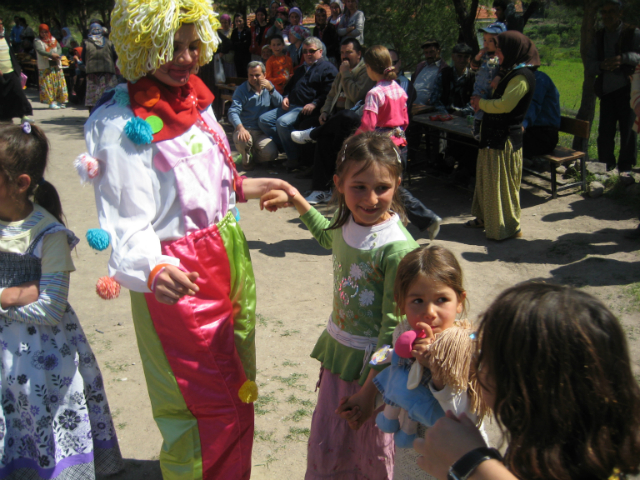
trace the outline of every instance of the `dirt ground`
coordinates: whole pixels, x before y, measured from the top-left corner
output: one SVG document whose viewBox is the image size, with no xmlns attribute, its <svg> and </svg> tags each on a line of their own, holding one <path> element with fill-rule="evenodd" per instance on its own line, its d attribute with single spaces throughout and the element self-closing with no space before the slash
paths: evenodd
<svg viewBox="0 0 640 480">
<path fill-rule="evenodd" d="M 456 252 L 464 269 L 472 321 L 504 288 L 531 279 L 573 285 L 599 297 L 618 315 L 625 328 L 630 345 L 636 378 L 640 379 L 640 242 L 623 238 L 623 231 L 637 226 L 637 213 L 605 197 L 593 200 L 572 193 L 551 201 L 549 193 L 524 185 L 521 193 L 523 238 L 500 243 L 488 241 L 481 231 L 465 229 L 461 224 L 470 218 L 471 194 L 428 177 L 413 182 L 410 190 L 445 220 L 436 242 Z M 320 364 L 308 356 L 331 311 L 331 254 L 316 243 L 292 209 L 270 214 L 260 211 L 256 200 L 240 206 L 241 222 L 249 243 L 257 282 L 258 306 L 257 338 L 259 399 L 256 405 L 256 426 L 252 479 L 302 479 L 305 471 L 306 441 L 316 397 L 315 388 Z M 73 256 L 77 270 L 72 276 L 70 301 L 76 310 L 102 368 L 123 454 L 127 461 L 126 470 L 113 480 L 161 479 L 157 461 L 162 439 L 153 421 L 130 312 L 128 291 L 123 289 L 119 299 L 106 302 L 95 295 L 95 281 L 105 274 L 109 251 L 96 253 L 82 240 Z M 82 127 L 88 115 L 85 109 L 49 110 L 37 101 L 37 92 L 31 89 L 27 92 L 34 106 L 36 123 L 44 129 L 51 143 L 50 166 L 46 176 L 59 190 L 69 226 L 82 239 L 88 228 L 99 228 L 92 187 L 81 187 L 72 160 L 85 150 Z M 307 189 L 309 180 L 297 180 L 274 167 L 251 172 L 251 176 L 281 176 L 303 191 Z M 408 228 L 421 245 L 428 242 L 412 225 Z M 499 441 L 494 426 L 492 440 Z"/>
</svg>

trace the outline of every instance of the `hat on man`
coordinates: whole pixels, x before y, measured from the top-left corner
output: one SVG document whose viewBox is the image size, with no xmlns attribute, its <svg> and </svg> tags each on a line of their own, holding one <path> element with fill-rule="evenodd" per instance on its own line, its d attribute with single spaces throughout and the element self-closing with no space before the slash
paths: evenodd
<svg viewBox="0 0 640 480">
<path fill-rule="evenodd" d="M 479 32 L 483 32 L 485 33 L 497 35 L 499 34 L 507 31 L 507 28 L 505 24 L 501 22 L 495 22 L 486 27 L 482 28 L 479 29 Z"/>
<path fill-rule="evenodd" d="M 464 43 L 457 43 L 453 48 L 452 53 L 456 54 L 471 55 L 472 55 L 473 51 L 471 47 Z"/>
<path fill-rule="evenodd" d="M 440 43 L 436 40 L 426 40 L 421 46 L 422 49 L 429 47 L 434 46 L 438 49 L 440 49 Z"/>
</svg>

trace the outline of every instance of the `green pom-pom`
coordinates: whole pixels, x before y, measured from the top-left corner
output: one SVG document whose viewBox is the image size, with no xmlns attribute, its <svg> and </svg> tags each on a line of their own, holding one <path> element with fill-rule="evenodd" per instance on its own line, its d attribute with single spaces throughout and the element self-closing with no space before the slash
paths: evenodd
<svg viewBox="0 0 640 480">
<path fill-rule="evenodd" d="M 86 234 L 86 238 L 88 243 L 91 248 L 98 251 L 102 251 L 106 249 L 110 245 L 110 240 L 109 236 L 107 232 L 101 229 L 89 229 Z"/>
</svg>

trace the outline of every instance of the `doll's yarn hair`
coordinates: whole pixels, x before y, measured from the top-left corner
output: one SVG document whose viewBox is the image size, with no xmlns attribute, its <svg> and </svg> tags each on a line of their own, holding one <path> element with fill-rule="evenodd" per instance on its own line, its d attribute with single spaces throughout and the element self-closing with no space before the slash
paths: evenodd
<svg viewBox="0 0 640 480">
<path fill-rule="evenodd" d="M 209 2 L 202 0 L 117 0 L 112 15 L 112 32 L 110 37 L 113 42 L 118 57 L 117 64 L 125 78 L 130 81 L 135 81 L 157 69 L 164 64 L 172 60 L 174 53 L 174 35 L 183 24 L 194 24 L 201 43 L 198 64 L 202 66 L 209 63 L 220 42 L 216 32 L 220 24 Z"/>
<path fill-rule="evenodd" d="M 430 346 L 429 353 L 431 363 L 435 363 L 439 367 L 440 377 L 444 384 L 449 386 L 457 393 L 467 391 L 470 410 L 478 416 L 477 424 L 479 425 L 489 409 L 482 396 L 474 365 L 474 359 L 477 349 L 476 337 L 469 321 L 465 319 L 457 321 L 455 325 L 438 334 L 434 343 Z"/>
</svg>

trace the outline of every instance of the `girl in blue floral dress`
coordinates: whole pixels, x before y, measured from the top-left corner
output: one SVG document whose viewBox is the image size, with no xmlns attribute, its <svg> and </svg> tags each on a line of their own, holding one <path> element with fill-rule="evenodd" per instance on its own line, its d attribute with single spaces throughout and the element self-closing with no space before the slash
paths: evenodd
<svg viewBox="0 0 640 480">
<path fill-rule="evenodd" d="M 1 400 L 0 421 L 0 479 L 95 479 L 96 473 L 113 474 L 122 469 L 123 464 L 99 368 L 77 318 L 67 301 L 70 271 L 75 270 L 69 253 L 79 240 L 62 224 L 62 210 L 56 189 L 43 178 L 48 152 L 47 139 L 37 126 L 25 125 L 1 125 L 0 130 L 0 379 Z"/>
</svg>

